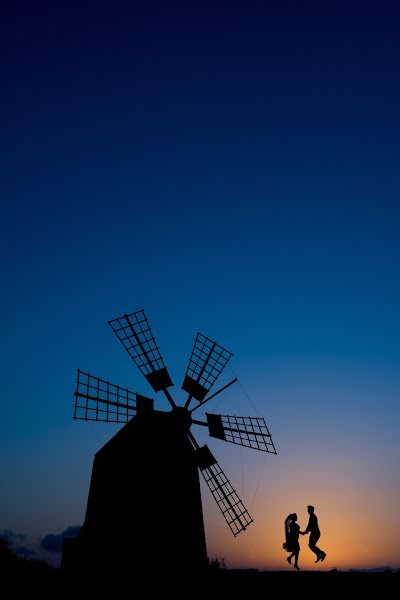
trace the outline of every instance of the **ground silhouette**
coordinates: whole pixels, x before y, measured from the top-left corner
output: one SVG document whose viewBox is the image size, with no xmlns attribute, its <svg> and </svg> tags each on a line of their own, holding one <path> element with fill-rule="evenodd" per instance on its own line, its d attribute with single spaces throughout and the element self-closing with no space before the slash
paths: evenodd
<svg viewBox="0 0 400 600">
<path fill-rule="evenodd" d="M 116 573 L 92 572 L 90 574 L 64 575 L 60 569 L 54 568 L 44 561 L 27 559 L 17 556 L 7 545 L 4 540 L 0 540 L 0 569 L 3 585 L 10 585 L 19 592 L 40 593 L 41 596 L 62 597 L 78 591 L 89 594 L 110 592 L 114 596 L 119 593 L 126 595 L 126 585 L 133 593 L 136 589 L 151 595 L 163 595 L 173 593 L 175 598 L 201 597 L 200 595 L 216 597 L 220 594 L 225 596 L 241 598 L 250 592 L 265 595 L 272 591 L 284 594 L 301 593 L 317 593 L 321 595 L 352 593 L 356 597 L 360 594 L 388 594 L 400 584 L 400 571 L 388 568 L 379 572 L 327 570 L 305 571 L 262 571 L 255 569 L 227 569 L 223 560 L 209 560 L 209 567 L 201 572 L 180 570 L 178 556 L 176 570 L 166 572 L 152 564 L 145 572 L 137 573 L 134 566 L 126 573 Z"/>
</svg>

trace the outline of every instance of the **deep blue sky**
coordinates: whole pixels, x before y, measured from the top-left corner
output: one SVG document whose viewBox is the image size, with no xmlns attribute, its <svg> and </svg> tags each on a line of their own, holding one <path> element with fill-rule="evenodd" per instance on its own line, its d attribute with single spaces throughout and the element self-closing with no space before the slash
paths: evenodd
<svg viewBox="0 0 400 600">
<path fill-rule="evenodd" d="M 270 427 L 279 452 L 268 481 L 271 514 L 285 515 L 310 503 L 309 490 L 318 497 L 328 462 L 331 470 L 354 458 L 354 472 L 363 472 L 371 487 L 387 489 L 388 508 L 399 495 L 399 350 L 400 82 L 400 5 L 396 2 L 144 2 L 16 3 L 3 17 L 2 167 L 2 358 L 1 480 L 9 483 L 0 502 L 0 528 L 31 536 L 55 533 L 82 522 L 93 454 L 111 432 L 71 422 L 75 373 L 77 367 L 148 395 L 148 386 L 115 339 L 106 320 L 145 308 L 173 377 L 178 393 L 196 331 L 200 331 L 234 352 L 233 367 Z M 263 566 L 282 560 L 279 544 L 261 549 L 253 561 Z M 245 549 L 238 552 L 212 539 L 210 548 L 241 564 L 249 560 Z M 281 487 L 292 478 L 296 469 L 298 506 L 291 505 Z M 365 489 L 354 504 L 374 520 L 377 503 L 365 506 Z M 311 478 L 308 459 L 317 453 L 321 468 Z M 310 476 L 306 490 L 301 491 L 301 468 Z M 366 566 L 381 561 L 376 555 L 360 559 Z M 230 448 L 225 460 L 237 459 L 236 448 Z M 324 441 L 331 435 L 332 445 L 324 456 Z M 256 515 L 263 526 L 268 527 L 268 515 Z M 332 499 L 329 522 L 337 518 Z M 400 566 L 399 554 L 391 561 Z"/>
</svg>

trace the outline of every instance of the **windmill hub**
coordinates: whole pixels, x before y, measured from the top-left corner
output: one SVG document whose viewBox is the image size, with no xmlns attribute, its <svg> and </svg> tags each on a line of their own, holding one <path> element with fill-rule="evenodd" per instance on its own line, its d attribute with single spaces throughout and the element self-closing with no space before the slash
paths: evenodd
<svg viewBox="0 0 400 600">
<path fill-rule="evenodd" d="M 192 419 L 190 411 L 186 408 L 182 406 L 174 406 L 172 410 L 173 416 L 176 420 L 179 427 L 189 432 L 189 430 L 192 424 Z"/>
</svg>

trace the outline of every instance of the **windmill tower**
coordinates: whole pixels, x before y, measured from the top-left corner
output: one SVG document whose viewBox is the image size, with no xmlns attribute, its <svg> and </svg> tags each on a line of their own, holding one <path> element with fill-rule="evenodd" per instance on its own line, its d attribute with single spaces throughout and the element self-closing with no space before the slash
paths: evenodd
<svg viewBox="0 0 400 600">
<path fill-rule="evenodd" d="M 78 538 L 64 540 L 61 570 L 65 572 L 132 572 L 142 573 L 150 568 L 161 568 L 169 572 L 179 569 L 185 572 L 201 571 L 208 565 L 199 475 L 200 471 L 234 537 L 245 530 L 253 520 L 207 445 L 199 446 L 191 430 L 193 425 L 206 427 L 211 437 L 270 453 L 277 454 L 264 418 L 243 417 L 206 413 L 206 421 L 193 419 L 194 412 L 238 380 L 236 378 L 210 395 L 210 390 L 232 356 L 230 352 L 200 333 L 196 336 L 182 385 L 187 398 L 183 406 L 177 406 L 169 390 L 174 385 L 163 360 L 144 311 L 139 310 L 108 322 L 110 326 L 153 390 L 164 394 L 171 407 L 169 412 L 154 410 L 154 400 L 79 370 L 76 383 L 74 419 L 120 423 L 125 425 L 95 454 L 84 523 Z"/>
</svg>

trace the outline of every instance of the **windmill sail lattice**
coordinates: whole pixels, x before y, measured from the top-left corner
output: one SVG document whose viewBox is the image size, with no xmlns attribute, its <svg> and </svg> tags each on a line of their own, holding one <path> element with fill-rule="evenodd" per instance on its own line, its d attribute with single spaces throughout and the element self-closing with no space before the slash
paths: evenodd
<svg viewBox="0 0 400 600">
<path fill-rule="evenodd" d="M 163 390 L 173 385 L 153 335 L 147 319 L 143 310 L 130 314 L 126 314 L 122 317 L 109 321 L 110 326 L 111 326 L 126 350 L 152 387 L 155 392 Z"/>
<path fill-rule="evenodd" d="M 126 539 L 130 514 L 143 514 L 131 533 L 138 542 L 134 555 L 138 565 L 144 565 L 140 548 L 150 551 L 148 523 L 152 523 L 151 533 L 156 537 L 161 529 L 167 530 L 170 543 L 190 555 L 192 563 L 204 566 L 207 559 L 200 489 L 198 477 L 199 470 L 234 537 L 245 529 L 254 521 L 207 445 L 198 444 L 191 430 L 192 424 L 206 427 L 211 437 L 260 451 L 277 454 L 264 418 L 244 417 L 206 413 L 206 421 L 192 419 L 193 413 L 237 380 L 232 381 L 213 393 L 209 392 L 232 356 L 230 352 L 201 333 L 197 333 L 181 388 L 189 395 L 183 405 L 178 405 L 168 391 L 173 384 L 143 309 L 108 322 L 127 352 L 155 392 L 162 391 L 171 406 L 171 412 L 154 410 L 154 400 L 78 369 L 75 396 L 74 419 L 118 423 L 125 425 L 95 456 L 85 521 L 80 541 L 80 555 L 86 546 L 101 561 L 111 545 Z M 62 565 L 70 563 L 68 549 L 70 542 L 65 542 Z M 157 518 L 162 505 L 165 516 Z M 110 521 L 109 514 L 112 510 L 117 517 Z M 165 545 L 165 554 L 170 555 L 172 550 Z M 108 523 L 107 535 L 100 534 Z M 118 527 L 124 530 L 124 539 L 118 532 Z M 127 477 L 132 472 L 132 483 Z"/>
<path fill-rule="evenodd" d="M 206 415 L 208 423 L 210 436 L 236 444 L 258 450 L 276 454 L 276 450 L 270 433 L 264 418 L 256 417 L 241 417 L 226 415 L 218 415 L 207 413 Z"/>
<path fill-rule="evenodd" d="M 198 332 L 190 357 L 182 387 L 189 395 L 186 404 L 186 408 L 188 407 L 193 396 L 200 404 L 201 404 L 212 386 L 224 368 L 231 357 L 232 353 L 226 350 L 202 334 Z"/>
<path fill-rule="evenodd" d="M 120 386 L 101 379 L 78 369 L 77 374 L 75 397 L 74 419 L 122 423 L 126 423 L 135 415 L 138 404 L 145 402 L 153 403 L 153 400 L 145 397 Z"/>
</svg>

